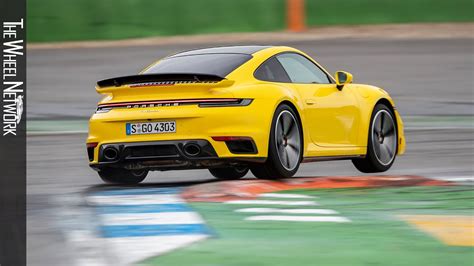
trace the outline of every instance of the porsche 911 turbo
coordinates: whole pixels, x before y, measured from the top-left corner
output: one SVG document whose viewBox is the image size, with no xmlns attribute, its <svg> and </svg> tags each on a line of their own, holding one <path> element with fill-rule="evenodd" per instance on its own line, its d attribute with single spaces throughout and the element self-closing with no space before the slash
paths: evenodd
<svg viewBox="0 0 474 266">
<path fill-rule="evenodd" d="M 149 171 L 159 171 L 185 169 L 208 169 L 212 175 L 219 179 L 239 179 L 251 171 L 256 178 L 272 179 L 292 177 L 298 170 L 300 163 L 317 161 L 350 159 L 358 170 L 368 173 L 387 171 L 394 162 L 396 156 L 405 153 L 405 140 L 402 120 L 392 99 L 386 91 L 374 86 L 352 83 L 352 74 L 338 70 L 333 77 L 319 64 L 305 53 L 291 47 L 275 46 L 233 46 L 200 49 L 178 53 L 153 63 L 138 74 L 107 79 L 97 82 L 96 91 L 103 96 L 90 120 L 87 150 L 90 165 L 105 182 L 121 184 L 135 184 L 144 180 Z"/>
</svg>

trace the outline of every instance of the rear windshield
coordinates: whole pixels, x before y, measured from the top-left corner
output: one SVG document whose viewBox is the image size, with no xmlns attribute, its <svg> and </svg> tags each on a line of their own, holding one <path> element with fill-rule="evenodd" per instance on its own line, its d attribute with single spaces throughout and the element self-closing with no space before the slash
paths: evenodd
<svg viewBox="0 0 474 266">
<path fill-rule="evenodd" d="M 171 74 L 175 73 L 186 74 L 203 74 L 216 75 L 222 77 L 226 76 L 238 67 L 253 57 L 247 54 L 217 54 L 200 54 L 181 56 L 177 56 L 169 57 L 159 61 L 144 72 L 146 74 Z"/>
</svg>

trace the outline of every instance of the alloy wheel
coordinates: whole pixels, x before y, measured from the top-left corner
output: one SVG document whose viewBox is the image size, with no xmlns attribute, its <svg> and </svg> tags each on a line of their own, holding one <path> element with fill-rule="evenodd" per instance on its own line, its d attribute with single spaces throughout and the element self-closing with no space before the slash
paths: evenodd
<svg viewBox="0 0 474 266">
<path fill-rule="evenodd" d="M 397 135 L 394 121 L 392 115 L 388 111 L 384 110 L 380 110 L 374 117 L 372 127 L 372 144 L 374 151 L 376 157 L 379 162 L 384 165 L 388 165 L 394 160 L 396 152 L 397 139 Z"/>
<path fill-rule="evenodd" d="M 287 170 L 290 171 L 294 170 L 297 167 L 300 160 L 301 148 L 300 132 L 299 127 L 297 121 L 295 117 L 290 111 L 284 110 L 279 115 L 276 122 L 275 133 L 275 141 L 277 148 L 277 153 L 282 166 Z"/>
</svg>

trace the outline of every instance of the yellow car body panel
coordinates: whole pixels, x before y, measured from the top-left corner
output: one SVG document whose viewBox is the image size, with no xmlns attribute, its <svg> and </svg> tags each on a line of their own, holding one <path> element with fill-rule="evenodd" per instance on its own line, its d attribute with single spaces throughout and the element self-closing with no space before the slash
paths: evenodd
<svg viewBox="0 0 474 266">
<path fill-rule="evenodd" d="M 121 109 L 113 109 L 105 113 L 95 113 L 90 119 L 87 143 L 97 143 L 97 147 L 109 143 L 201 139 L 209 141 L 219 158 L 267 157 L 271 125 L 275 109 L 283 102 L 291 104 L 297 112 L 302 124 L 304 144 L 303 156 L 307 159 L 318 157 L 361 155 L 366 154 L 371 115 L 375 105 L 382 100 L 387 101 L 394 107 L 393 101 L 385 91 L 373 86 L 358 84 L 348 84 L 339 90 L 335 84 L 304 84 L 269 82 L 259 80 L 254 77 L 255 70 L 270 57 L 279 53 L 292 52 L 302 54 L 319 66 L 334 80 L 330 74 L 309 56 L 298 50 L 290 47 L 270 47 L 253 53 L 252 58 L 238 67 L 219 82 L 207 84 L 183 84 L 152 86 L 137 89 L 127 85 L 116 87 L 96 88 L 97 92 L 104 95 L 99 105 L 125 102 L 161 100 L 239 98 L 254 99 L 248 106 L 202 108 L 196 105 L 169 106 Z M 132 122 L 149 122 L 176 121 L 176 133 L 133 135 L 126 135 L 125 124 Z M 252 138 L 257 148 L 257 154 L 233 154 L 223 141 L 214 141 L 212 136 L 239 136 Z M 398 131 L 398 154 L 405 152 L 405 141 L 402 118 L 395 109 Z M 90 164 L 98 164 L 99 149 L 95 149 Z"/>
</svg>

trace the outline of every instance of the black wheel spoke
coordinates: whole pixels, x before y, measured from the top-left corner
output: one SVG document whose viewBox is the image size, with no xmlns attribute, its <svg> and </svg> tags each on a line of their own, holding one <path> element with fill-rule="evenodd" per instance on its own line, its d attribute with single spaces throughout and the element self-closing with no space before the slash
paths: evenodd
<svg viewBox="0 0 474 266">
<path fill-rule="evenodd" d="M 283 119 L 279 121 L 279 125 L 280 125 L 281 132 L 280 132 L 282 136 L 284 135 L 285 127 Z"/>
<path fill-rule="evenodd" d="M 383 132 L 383 128 L 384 124 L 385 113 L 381 113 L 380 118 L 381 122 L 380 120 L 380 128 L 379 133 Z"/>
<path fill-rule="evenodd" d="M 286 166 L 289 167 L 290 167 L 290 160 L 288 150 L 285 149 L 286 162 Z"/>
<path fill-rule="evenodd" d="M 393 133 L 394 129 L 394 127 L 393 123 L 389 122 L 387 118 L 387 122 L 384 125 L 382 131 L 382 133 L 383 135 L 387 135 Z"/>
</svg>

